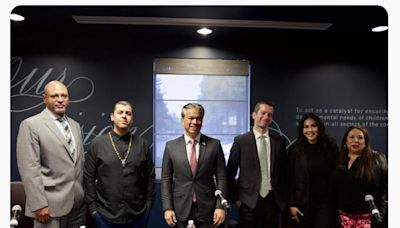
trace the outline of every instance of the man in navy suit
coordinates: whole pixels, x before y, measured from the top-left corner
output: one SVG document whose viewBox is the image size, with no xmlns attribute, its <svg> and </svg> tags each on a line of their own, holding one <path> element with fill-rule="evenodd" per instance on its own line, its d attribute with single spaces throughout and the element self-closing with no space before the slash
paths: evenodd
<svg viewBox="0 0 400 228">
<path fill-rule="evenodd" d="M 204 113 L 204 109 L 200 104 L 194 103 L 188 103 L 182 108 L 181 117 L 181 122 L 184 128 L 184 134 L 176 139 L 167 142 L 164 153 L 162 167 L 162 183 L 161 187 L 164 218 L 167 224 L 172 227 L 184 228 L 188 224 L 188 220 L 193 220 L 197 228 L 210 227 L 216 227 L 223 223 L 225 218 L 225 211 L 221 203 L 214 195 L 215 190 L 221 190 L 223 195 L 226 193 L 226 176 L 225 163 L 223 151 L 219 140 L 212 138 L 200 133 L 203 121 Z"/>
<path fill-rule="evenodd" d="M 254 121 L 254 126 L 252 130 L 244 134 L 235 137 L 227 166 L 228 190 L 229 197 L 236 205 L 239 209 L 239 224 L 241 228 L 255 228 L 258 223 L 262 227 L 274 228 L 280 226 L 280 221 L 281 211 L 285 208 L 286 200 L 286 180 L 287 152 L 284 138 L 269 130 L 269 126 L 273 121 L 274 105 L 269 102 L 262 101 L 257 103 L 252 113 L 252 117 Z M 240 169 L 238 179 L 235 179 L 239 167 Z"/>
</svg>

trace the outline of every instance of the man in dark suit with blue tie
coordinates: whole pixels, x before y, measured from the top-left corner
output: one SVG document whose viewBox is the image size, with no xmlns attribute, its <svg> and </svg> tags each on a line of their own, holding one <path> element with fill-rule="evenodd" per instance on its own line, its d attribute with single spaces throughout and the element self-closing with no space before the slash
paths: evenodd
<svg viewBox="0 0 400 228">
<path fill-rule="evenodd" d="M 284 138 L 268 129 L 272 122 L 274 110 L 274 104 L 263 101 L 256 104 L 252 116 L 254 122 L 254 126 L 252 130 L 244 134 L 235 137 L 227 166 L 228 190 L 228 194 L 231 201 L 234 202 L 239 209 L 239 224 L 241 228 L 254 228 L 258 226 L 272 228 L 279 227 L 281 212 L 285 207 L 287 196 L 286 182 L 287 152 Z M 238 179 L 235 179 L 239 167 L 240 169 Z"/>
<path fill-rule="evenodd" d="M 203 121 L 204 113 L 204 109 L 200 104 L 194 103 L 188 103 L 182 108 L 181 117 L 181 122 L 184 128 L 184 134 L 176 139 L 167 142 L 165 148 L 162 166 L 162 183 L 161 187 L 164 218 L 167 224 L 172 227 L 184 228 L 188 224 L 188 220 L 194 220 L 196 228 L 211 227 L 216 227 L 223 223 L 225 218 L 225 211 L 221 203 L 214 195 L 215 190 L 221 190 L 222 194 L 226 194 L 226 176 L 225 163 L 223 151 L 219 140 L 212 138 L 200 133 Z"/>
</svg>

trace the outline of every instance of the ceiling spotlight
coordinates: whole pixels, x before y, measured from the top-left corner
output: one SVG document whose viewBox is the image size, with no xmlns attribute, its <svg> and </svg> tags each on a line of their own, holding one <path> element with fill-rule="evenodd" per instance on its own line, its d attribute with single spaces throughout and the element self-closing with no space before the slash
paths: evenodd
<svg viewBox="0 0 400 228">
<path fill-rule="evenodd" d="M 23 16 L 13 13 L 10 15 L 10 19 L 14 21 L 24 21 L 25 19 Z"/>
<path fill-rule="evenodd" d="M 374 32 L 380 32 L 387 31 L 388 30 L 388 26 L 379 26 L 375 27 L 371 30 Z"/>
<path fill-rule="evenodd" d="M 212 32 L 212 30 L 204 27 L 202 28 L 197 30 L 197 34 L 198 33 L 205 36 L 211 34 Z"/>
</svg>

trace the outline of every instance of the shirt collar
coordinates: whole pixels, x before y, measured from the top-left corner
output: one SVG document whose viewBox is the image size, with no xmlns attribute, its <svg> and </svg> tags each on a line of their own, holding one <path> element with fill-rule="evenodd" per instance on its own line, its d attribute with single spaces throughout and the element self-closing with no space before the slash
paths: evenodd
<svg viewBox="0 0 400 228">
<path fill-rule="evenodd" d="M 66 119 L 66 115 L 62 116 L 60 116 L 56 114 L 51 111 L 46 107 L 45 110 L 50 116 L 52 119 L 57 120 L 61 118 L 62 118 Z"/>
<path fill-rule="evenodd" d="M 131 136 L 130 132 L 129 132 L 126 134 L 122 136 L 121 136 L 114 132 L 116 131 L 112 130 L 111 129 L 111 134 L 114 139 L 117 140 L 121 140 L 128 141 L 130 140 L 130 136 Z"/>
<path fill-rule="evenodd" d="M 184 138 L 186 146 L 191 140 L 192 142 L 192 138 L 191 138 L 185 134 L 184 133 Z M 200 138 L 201 134 L 199 134 L 195 137 L 194 141 L 195 140 L 198 142 L 200 142 Z"/>
<path fill-rule="evenodd" d="M 255 139 L 257 139 L 261 137 L 262 135 L 266 138 L 269 138 L 269 129 L 267 129 L 267 131 L 263 134 L 262 134 L 258 132 L 253 128 L 253 131 L 252 129 L 254 136 L 255 134 Z"/>
</svg>

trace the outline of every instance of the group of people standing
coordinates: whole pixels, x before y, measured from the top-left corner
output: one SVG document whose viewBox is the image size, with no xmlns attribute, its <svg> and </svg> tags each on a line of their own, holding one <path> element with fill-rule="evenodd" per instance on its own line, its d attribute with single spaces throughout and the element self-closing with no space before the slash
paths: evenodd
<svg viewBox="0 0 400 228">
<path fill-rule="evenodd" d="M 304 115 L 298 126 L 298 139 L 287 149 L 285 138 L 268 128 L 273 119 L 275 104 L 263 101 L 256 104 L 251 116 L 254 122 L 252 130 L 235 138 L 226 164 L 220 141 L 201 133 L 205 110 L 201 104 L 189 103 L 183 106 L 181 113 L 181 121 L 184 131 L 183 135 L 166 143 L 163 158 L 161 176 L 161 198 L 165 223 L 171 227 L 184 228 L 192 219 L 197 228 L 210 227 L 228 227 L 229 220 L 225 203 L 217 199 L 216 193 L 227 197 L 239 210 L 239 228 L 295 226 L 300 227 L 326 227 L 361 228 L 385 226 L 384 222 L 376 222 L 365 199 L 365 195 L 371 195 L 384 219 L 387 212 L 387 162 L 384 155 L 371 149 L 367 130 L 360 126 L 352 126 L 346 131 L 339 149 L 334 141 L 326 134 L 324 125 L 318 116 L 311 113 Z M 97 137 L 92 141 L 88 153 L 84 155 L 79 123 L 65 115 L 69 100 L 67 87 L 59 81 L 51 81 L 45 87 L 43 98 L 46 108 L 40 113 L 21 122 L 17 140 L 17 163 L 26 193 L 25 215 L 34 218 L 34 228 L 77 228 L 86 223 L 86 212 L 90 213 L 97 228 L 127 228 L 146 227 L 146 220 L 156 198 L 154 182 L 155 174 L 151 150 L 145 140 L 129 131 L 133 118 L 133 106 L 127 101 L 117 101 L 110 115 L 114 128 L 105 134 Z"/>
<path fill-rule="evenodd" d="M 314 228 L 321 227 L 361 228 L 376 227 L 387 227 L 388 183 L 388 170 L 386 158 L 382 153 L 372 150 L 367 129 L 361 126 L 350 126 L 345 132 L 339 148 L 334 141 L 326 134 L 324 124 L 318 116 L 312 113 L 307 113 L 300 121 L 298 127 L 298 137 L 295 143 L 289 147 L 289 187 L 290 191 L 288 204 L 290 219 L 295 221 L 298 227 L 310 227 Z M 371 195 L 380 213 L 373 216 L 370 206 L 366 199 L 366 195 Z"/>
</svg>

